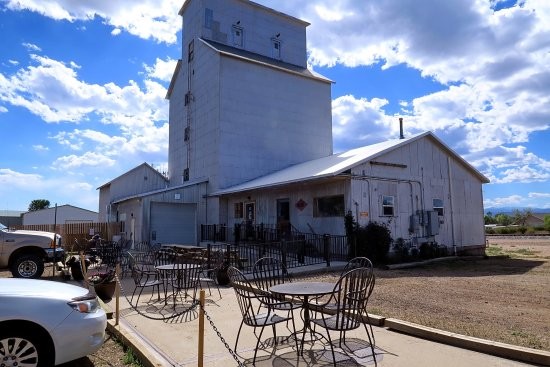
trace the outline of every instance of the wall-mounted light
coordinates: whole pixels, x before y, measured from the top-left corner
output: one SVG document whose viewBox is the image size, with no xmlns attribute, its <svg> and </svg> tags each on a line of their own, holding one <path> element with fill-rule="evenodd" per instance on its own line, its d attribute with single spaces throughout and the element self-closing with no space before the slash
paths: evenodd
<svg viewBox="0 0 550 367">
<path fill-rule="evenodd" d="M 280 37 L 280 33 L 278 33 L 278 35 L 277 33 L 275 37 L 278 38 Z"/>
<path fill-rule="evenodd" d="M 240 24 L 240 20 L 236 22 L 236 25 L 239 25 Z"/>
</svg>

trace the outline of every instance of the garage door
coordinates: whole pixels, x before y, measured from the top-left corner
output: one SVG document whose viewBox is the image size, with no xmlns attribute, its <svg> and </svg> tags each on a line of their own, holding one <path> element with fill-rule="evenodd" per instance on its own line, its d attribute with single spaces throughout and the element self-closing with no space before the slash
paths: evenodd
<svg viewBox="0 0 550 367">
<path fill-rule="evenodd" d="M 151 222 L 150 243 L 161 243 L 166 244 L 170 243 L 177 244 L 196 244 L 196 204 L 179 204 L 171 203 L 151 202 Z"/>
</svg>

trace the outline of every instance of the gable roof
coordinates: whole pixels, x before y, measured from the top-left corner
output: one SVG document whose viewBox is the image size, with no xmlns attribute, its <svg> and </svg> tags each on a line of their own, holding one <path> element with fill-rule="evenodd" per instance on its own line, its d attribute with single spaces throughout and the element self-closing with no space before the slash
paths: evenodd
<svg viewBox="0 0 550 367">
<path fill-rule="evenodd" d="M 168 179 L 163 175 L 146 162 L 143 163 L 127 171 L 121 175 L 102 185 L 97 188 L 98 189 L 108 186 L 115 181 L 127 175 L 129 175 L 135 171 L 145 166 L 147 168 L 155 174 L 161 177 L 168 183 Z"/>
<path fill-rule="evenodd" d="M 375 144 L 357 148 L 344 152 L 294 165 L 281 170 L 255 179 L 244 183 L 220 190 L 211 194 L 211 196 L 215 196 L 281 185 L 328 177 L 332 177 L 340 174 L 358 165 L 376 158 L 398 148 L 426 137 L 433 141 L 451 156 L 458 161 L 471 172 L 483 183 L 488 183 L 489 179 L 482 174 L 434 135 L 432 132 L 426 132 L 404 139 L 400 139 L 390 140 Z"/>
<path fill-rule="evenodd" d="M 276 69 L 290 73 L 328 83 L 333 83 L 333 81 L 325 77 L 320 74 L 301 66 L 292 64 L 266 56 L 242 49 L 230 46 L 210 40 L 199 38 L 200 41 L 215 51 L 221 54 L 221 55 L 230 57 Z"/>
</svg>

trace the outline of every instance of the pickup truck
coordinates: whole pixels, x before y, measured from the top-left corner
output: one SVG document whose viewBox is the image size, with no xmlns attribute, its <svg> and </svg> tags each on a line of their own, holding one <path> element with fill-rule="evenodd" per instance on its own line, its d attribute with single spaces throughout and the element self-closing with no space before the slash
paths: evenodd
<svg viewBox="0 0 550 367">
<path fill-rule="evenodd" d="M 44 265 L 48 262 L 56 262 L 64 260 L 64 250 L 61 243 L 61 236 L 50 232 L 19 230 L 11 230 L 0 223 L 0 269 L 9 269 L 14 277 L 19 278 L 40 278 L 44 271 Z"/>
</svg>

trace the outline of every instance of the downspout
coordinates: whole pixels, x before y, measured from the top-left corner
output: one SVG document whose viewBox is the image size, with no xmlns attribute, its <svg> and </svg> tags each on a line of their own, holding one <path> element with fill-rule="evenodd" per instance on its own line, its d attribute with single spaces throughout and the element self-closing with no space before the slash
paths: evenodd
<svg viewBox="0 0 550 367">
<path fill-rule="evenodd" d="M 448 170 L 449 189 L 450 207 L 451 234 L 453 249 L 453 255 L 457 256 L 456 255 L 455 230 L 454 217 L 453 206 L 454 208 L 453 201 L 453 190 L 452 179 L 451 162 L 451 158 L 447 156 Z"/>
</svg>

